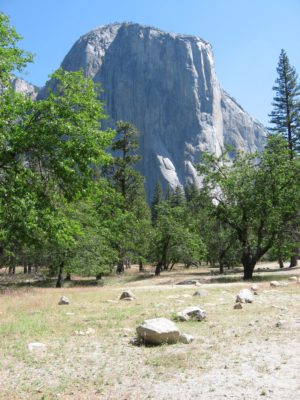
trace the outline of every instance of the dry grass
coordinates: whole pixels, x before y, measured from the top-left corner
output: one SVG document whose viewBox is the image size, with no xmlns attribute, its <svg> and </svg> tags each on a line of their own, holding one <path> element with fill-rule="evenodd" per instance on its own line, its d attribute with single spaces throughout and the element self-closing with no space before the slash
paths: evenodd
<svg viewBox="0 0 300 400">
<path fill-rule="evenodd" d="M 260 283 L 259 295 L 253 304 L 248 304 L 241 310 L 232 310 L 238 289 L 250 286 L 242 282 L 203 284 L 209 295 L 200 298 L 192 296 L 196 288 L 192 286 L 176 286 L 177 282 L 198 274 L 176 271 L 157 279 L 136 280 L 131 272 L 126 277 L 109 281 L 109 285 L 104 287 L 52 289 L 24 289 L 4 292 L 0 297 L 0 333 L 1 337 L 0 358 L 1 377 L 0 384 L 0 399 L 122 399 L 215 399 L 227 397 L 233 399 L 256 398 L 288 399 L 300 397 L 299 382 L 297 371 L 300 349 L 299 339 L 300 329 L 300 284 L 292 283 L 287 287 L 272 289 L 267 281 Z M 201 322 L 176 323 L 181 331 L 192 334 L 196 340 L 191 344 L 154 347 L 136 347 L 129 344 L 130 338 L 134 336 L 136 326 L 144 319 L 163 316 L 171 319 L 175 312 L 189 305 L 199 305 L 207 311 L 209 317 Z M 27 344 L 35 341 L 45 343 L 48 349 L 46 353 L 36 354 L 27 352 Z M 123 302 L 118 300 L 122 287 L 130 287 L 138 299 L 133 302 Z M 57 306 L 60 295 L 66 295 L 70 300 L 70 306 Z M 75 331 L 86 331 L 87 327 L 95 330 L 92 335 L 80 336 Z M 278 320 L 284 321 L 281 327 L 275 327 Z"/>
</svg>

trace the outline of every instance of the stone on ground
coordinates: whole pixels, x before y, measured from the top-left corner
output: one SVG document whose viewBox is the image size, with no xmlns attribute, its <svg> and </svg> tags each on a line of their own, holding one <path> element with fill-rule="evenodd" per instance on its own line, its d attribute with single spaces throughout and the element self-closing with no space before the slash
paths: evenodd
<svg viewBox="0 0 300 400">
<path fill-rule="evenodd" d="M 242 289 L 238 294 L 236 298 L 236 303 L 252 303 L 254 299 L 253 296 L 253 295 L 249 289 Z"/>
<path fill-rule="evenodd" d="M 256 292 L 257 292 L 258 288 L 258 285 L 257 284 L 253 284 L 250 289 L 251 291 Z"/>
<path fill-rule="evenodd" d="M 32 342 L 27 345 L 28 350 L 31 352 L 43 352 L 47 351 L 47 346 L 45 344 L 37 342 Z"/>
<path fill-rule="evenodd" d="M 165 318 L 155 318 L 153 319 L 145 320 L 142 324 L 137 327 L 136 330 L 138 337 L 148 344 L 152 344 L 159 345 L 165 343 L 172 344 L 178 342 L 180 334 L 180 332 L 176 325 L 171 321 Z"/>
<path fill-rule="evenodd" d="M 58 304 L 61 305 L 66 305 L 70 304 L 70 303 L 69 299 L 65 296 L 62 296 L 60 299 Z"/>
<path fill-rule="evenodd" d="M 278 281 L 271 281 L 270 284 L 271 287 L 279 287 L 280 285 Z"/>
<path fill-rule="evenodd" d="M 292 281 L 296 281 L 297 283 L 298 279 L 296 276 L 293 276 L 291 277 L 287 280 Z"/>
<path fill-rule="evenodd" d="M 192 335 L 183 333 L 179 336 L 179 340 L 181 343 L 188 344 L 193 343 L 191 342 L 195 339 L 194 338 Z"/>
<path fill-rule="evenodd" d="M 239 302 L 235 304 L 233 308 L 236 309 L 242 309 L 243 307 L 241 303 Z"/>
<path fill-rule="evenodd" d="M 181 320 L 179 321 L 184 321 L 195 320 L 200 321 L 206 318 L 206 311 L 196 306 L 191 306 L 181 311 L 176 314 L 177 319 Z"/>
<path fill-rule="evenodd" d="M 120 298 L 120 300 L 124 300 L 131 301 L 136 299 L 135 295 L 130 291 L 132 290 L 124 290 L 121 295 Z"/>
</svg>

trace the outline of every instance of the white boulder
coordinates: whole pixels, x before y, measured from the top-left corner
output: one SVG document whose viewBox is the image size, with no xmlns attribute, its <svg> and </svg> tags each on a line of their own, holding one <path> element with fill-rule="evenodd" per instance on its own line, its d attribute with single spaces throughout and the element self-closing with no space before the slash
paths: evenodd
<svg viewBox="0 0 300 400">
<path fill-rule="evenodd" d="M 249 289 L 242 289 L 238 294 L 236 298 L 236 303 L 252 303 L 254 299 L 253 296 L 253 295 Z"/>
<path fill-rule="evenodd" d="M 176 325 L 171 321 L 165 318 L 155 318 L 153 319 L 145 320 L 142 324 L 137 327 L 136 330 L 138 338 L 142 339 L 145 343 L 158 345 L 165 343 L 172 344 L 178 342 L 180 334 L 180 332 Z"/>
<path fill-rule="evenodd" d="M 188 321 L 192 319 L 193 320 L 201 321 L 201 320 L 205 319 L 207 314 L 206 311 L 196 306 L 191 306 L 181 311 L 176 314 L 177 319 L 178 319 L 181 321 Z"/>
<path fill-rule="evenodd" d="M 70 303 L 69 299 L 65 296 L 62 296 L 60 299 L 58 304 L 61 305 L 66 305 L 70 304 Z"/>
</svg>

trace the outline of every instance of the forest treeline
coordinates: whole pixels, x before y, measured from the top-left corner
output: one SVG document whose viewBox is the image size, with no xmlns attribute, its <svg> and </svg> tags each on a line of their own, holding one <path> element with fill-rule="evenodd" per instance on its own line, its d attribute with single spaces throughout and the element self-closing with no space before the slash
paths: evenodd
<svg viewBox="0 0 300 400">
<path fill-rule="evenodd" d="M 144 188 L 144 180 L 134 167 L 139 160 L 139 133 L 134 125 L 125 121 L 118 121 L 114 130 L 101 128 L 101 122 L 106 118 L 103 104 L 99 99 L 101 89 L 81 72 L 67 72 L 60 69 L 50 76 L 53 85 L 48 85 L 48 94 L 42 99 L 35 100 L 14 90 L 11 83 L 13 74 L 25 68 L 27 63 L 32 61 L 32 55 L 18 48 L 18 42 L 21 38 L 11 25 L 7 16 L 0 13 L 0 194 L 0 266 L 13 274 L 16 266 L 23 266 L 25 272 L 41 268 L 51 275 L 57 275 L 57 287 L 62 284 L 63 273 L 102 276 L 116 270 L 120 275 L 130 263 L 137 263 L 142 271 L 146 262 L 155 265 L 155 273 L 170 269 L 178 262 L 188 267 L 199 266 L 204 262 L 219 267 L 221 274 L 226 267 L 244 265 L 244 279 L 251 279 L 255 265 L 264 256 L 277 260 L 283 267 L 283 261 L 291 259 L 291 266 L 296 266 L 299 246 L 300 174 L 299 152 L 300 146 L 300 92 L 296 73 L 284 51 L 280 53 L 273 108 L 270 117 L 271 128 L 264 151 L 255 154 L 235 153 L 230 149 L 219 156 L 203 154 L 197 168 L 203 183 L 200 189 L 193 182 L 182 188 L 162 188 L 158 182 L 152 195 L 151 204 L 147 204 Z"/>
</svg>

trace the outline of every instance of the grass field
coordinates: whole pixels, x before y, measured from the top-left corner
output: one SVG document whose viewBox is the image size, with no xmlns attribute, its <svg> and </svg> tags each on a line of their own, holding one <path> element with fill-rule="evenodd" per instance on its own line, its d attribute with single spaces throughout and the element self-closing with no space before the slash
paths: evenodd
<svg viewBox="0 0 300 400">
<path fill-rule="evenodd" d="M 287 287 L 271 288 L 269 282 L 272 277 L 288 280 L 289 274 L 298 275 L 300 270 L 296 270 L 275 274 L 272 268 L 260 277 L 259 291 L 254 303 L 245 305 L 242 310 L 233 310 L 236 295 L 241 288 L 249 288 L 250 284 L 239 281 L 224 283 L 213 282 L 216 277 L 197 272 L 177 271 L 162 274 L 160 278 L 139 276 L 135 269 L 128 271 L 123 278 L 108 278 L 103 287 L 76 286 L 62 289 L 6 286 L 0 297 L 0 377 L 0 399 L 131 399 L 258 399 L 262 397 L 273 399 L 300 399 L 299 361 L 300 357 L 300 284 L 291 281 Z M 136 326 L 145 319 L 156 317 L 173 318 L 176 312 L 190 305 L 198 305 L 207 311 L 207 319 L 201 322 L 175 322 L 182 332 L 191 334 L 196 338 L 192 344 L 165 345 L 157 347 L 134 346 L 129 343 L 135 332 Z M 206 297 L 194 297 L 193 294 L 198 287 L 190 285 L 175 285 L 181 280 L 192 277 L 205 282 L 200 286 L 208 292 Z M 119 297 L 123 288 L 131 288 L 137 299 L 131 302 L 120 301 Z M 48 347 L 46 352 L 29 352 L 27 346 L 31 342 L 42 342 Z M 58 306 L 60 295 L 68 296 L 71 305 Z"/>
</svg>

